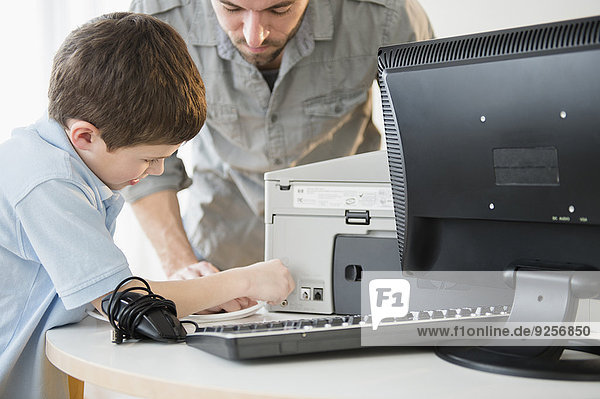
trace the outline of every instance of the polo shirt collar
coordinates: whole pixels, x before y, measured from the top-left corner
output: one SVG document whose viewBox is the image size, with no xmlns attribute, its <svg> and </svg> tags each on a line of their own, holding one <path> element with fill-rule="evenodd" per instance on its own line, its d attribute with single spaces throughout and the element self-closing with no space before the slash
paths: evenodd
<svg viewBox="0 0 600 399">
<path fill-rule="evenodd" d="M 114 196 L 115 195 L 120 196 L 120 194 L 112 190 L 93 173 L 81 158 L 74 148 L 67 135 L 64 128 L 56 121 L 46 114 L 43 118 L 36 123 L 37 132 L 45 141 L 66 152 L 72 157 L 82 164 L 88 172 L 90 180 L 98 190 L 101 200 L 104 201 Z"/>
</svg>

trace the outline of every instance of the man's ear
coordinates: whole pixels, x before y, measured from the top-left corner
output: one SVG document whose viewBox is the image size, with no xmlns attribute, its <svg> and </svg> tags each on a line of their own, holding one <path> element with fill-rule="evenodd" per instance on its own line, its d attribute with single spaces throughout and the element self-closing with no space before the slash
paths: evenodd
<svg viewBox="0 0 600 399">
<path fill-rule="evenodd" d="M 74 120 L 69 122 L 67 133 L 71 142 L 76 149 L 84 151 L 90 150 L 93 146 L 97 144 L 97 141 L 101 139 L 99 130 L 91 123 L 81 120 Z"/>
</svg>

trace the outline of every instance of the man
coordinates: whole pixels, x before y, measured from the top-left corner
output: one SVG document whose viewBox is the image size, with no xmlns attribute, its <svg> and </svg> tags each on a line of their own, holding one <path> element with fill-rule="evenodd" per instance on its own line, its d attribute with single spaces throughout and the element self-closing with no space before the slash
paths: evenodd
<svg viewBox="0 0 600 399">
<path fill-rule="evenodd" d="M 165 174 L 142 182 L 125 193 L 169 276 L 183 278 L 209 274 L 217 270 L 248 264 L 264 259 L 264 189 L 263 174 L 268 171 L 379 149 L 381 137 L 371 120 L 371 85 L 377 74 L 377 50 L 379 46 L 431 38 L 433 33 L 426 15 L 416 0 L 378 1 L 326 0 L 134 0 L 131 10 L 151 14 L 170 23 L 184 38 L 205 83 L 208 108 L 207 122 L 193 143 L 193 184 L 190 188 L 190 202 L 182 224 L 176 192 L 191 185 L 181 161 L 173 156 L 165 162 Z"/>
</svg>

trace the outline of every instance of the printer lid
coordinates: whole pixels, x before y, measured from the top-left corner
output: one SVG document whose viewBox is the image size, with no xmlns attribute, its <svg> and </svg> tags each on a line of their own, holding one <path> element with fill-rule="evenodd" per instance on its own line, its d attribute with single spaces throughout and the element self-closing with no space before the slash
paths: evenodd
<svg viewBox="0 0 600 399">
<path fill-rule="evenodd" d="M 372 182 L 390 183 L 387 155 L 386 150 L 380 150 L 323 161 L 264 173 L 264 181 L 278 181 L 285 185 L 292 181 L 331 182 Z"/>
</svg>

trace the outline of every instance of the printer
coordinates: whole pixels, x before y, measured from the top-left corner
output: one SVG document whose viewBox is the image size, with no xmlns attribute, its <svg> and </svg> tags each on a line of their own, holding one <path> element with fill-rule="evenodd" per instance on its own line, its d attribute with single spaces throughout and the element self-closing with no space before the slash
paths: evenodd
<svg viewBox="0 0 600 399">
<path fill-rule="evenodd" d="M 487 272 L 480 283 L 463 283 L 457 274 L 448 281 L 445 274 L 407 272 L 402 273 L 386 151 L 376 151 L 265 173 L 265 259 L 280 258 L 290 271 L 296 284 L 295 290 L 281 304 L 269 305 L 269 311 L 276 311 L 327 314 L 364 314 L 363 309 L 368 309 L 368 296 L 364 290 L 368 284 L 361 284 L 379 276 L 398 276 L 410 282 L 411 289 L 409 310 L 414 311 L 459 308 L 467 306 L 485 306 L 508 305 L 512 303 L 515 290 L 506 284 L 503 272 Z M 465 281 L 473 280 L 471 275 Z"/>
<path fill-rule="evenodd" d="M 376 151 L 269 172 L 265 174 L 265 259 L 280 258 L 289 269 L 297 286 L 284 303 L 269 306 L 271 311 L 278 311 L 329 314 L 359 314 L 361 310 L 361 276 L 366 271 L 400 271 L 400 265 L 391 188 L 386 151 Z"/>
</svg>

